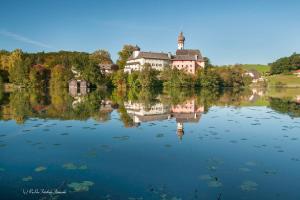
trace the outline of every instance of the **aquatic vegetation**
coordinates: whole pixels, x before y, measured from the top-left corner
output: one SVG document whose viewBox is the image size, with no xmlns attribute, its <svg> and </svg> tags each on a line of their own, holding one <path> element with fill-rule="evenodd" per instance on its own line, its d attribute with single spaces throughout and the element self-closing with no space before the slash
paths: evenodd
<svg viewBox="0 0 300 200">
<path fill-rule="evenodd" d="M 66 163 L 65 165 L 64 163 L 62 167 L 68 170 L 76 170 L 77 168 L 77 166 L 75 164 L 71 163 Z"/>
<path fill-rule="evenodd" d="M 265 170 L 264 173 L 266 175 L 276 175 L 277 173 L 277 171 L 275 170 L 270 169 L 272 170 Z"/>
<path fill-rule="evenodd" d="M 145 198 L 141 197 L 136 197 L 138 198 L 134 197 L 129 197 L 128 200 L 143 200 Z"/>
<path fill-rule="evenodd" d="M 1 145 L 0 143 L 0 148 L 6 147 L 7 145 L 2 143 Z"/>
<path fill-rule="evenodd" d="M 97 151 L 96 150 L 92 150 L 88 152 L 87 151 L 87 156 L 90 157 L 96 157 L 97 155 Z"/>
<path fill-rule="evenodd" d="M 31 181 L 32 179 L 32 177 L 30 176 L 26 176 L 28 177 L 24 177 L 23 176 L 22 181 L 27 182 Z"/>
<path fill-rule="evenodd" d="M 163 145 L 167 148 L 169 148 L 173 146 L 169 144 L 168 144 Z"/>
<path fill-rule="evenodd" d="M 257 163 L 254 161 L 249 161 L 245 163 L 245 165 L 250 166 L 257 166 Z"/>
<path fill-rule="evenodd" d="M 156 138 L 160 138 L 164 137 L 164 134 L 160 133 L 156 135 Z"/>
<path fill-rule="evenodd" d="M 212 180 L 208 182 L 208 186 L 211 187 L 221 187 L 222 185 L 222 183 L 217 180 Z"/>
<path fill-rule="evenodd" d="M 215 166 L 208 166 L 208 169 L 211 171 L 216 171 L 217 169 L 217 167 Z"/>
<path fill-rule="evenodd" d="M 36 170 L 33 171 L 37 172 L 41 172 L 46 170 L 47 168 L 43 166 L 40 166 L 34 169 Z"/>
<path fill-rule="evenodd" d="M 124 141 L 129 139 L 129 136 L 115 136 L 112 138 L 120 141 Z"/>
<path fill-rule="evenodd" d="M 69 184 L 68 183 L 68 188 L 69 186 L 72 190 L 73 189 L 74 192 L 85 192 L 89 191 L 90 187 L 94 185 L 94 183 L 90 181 L 84 181 L 82 182 L 73 182 Z"/>
<path fill-rule="evenodd" d="M 63 168 L 67 170 L 86 170 L 87 169 L 87 165 L 78 165 L 78 166 L 73 163 L 66 163 L 62 165 Z"/>
<path fill-rule="evenodd" d="M 222 187 L 222 183 L 220 181 L 218 177 L 209 175 L 210 174 L 205 174 L 203 175 L 202 175 L 199 177 L 201 180 L 206 181 L 208 186 L 211 187 Z"/>
<path fill-rule="evenodd" d="M 241 190 L 249 192 L 247 191 L 253 191 L 257 190 L 258 184 L 252 181 L 244 181 L 240 186 Z"/>
<path fill-rule="evenodd" d="M 0 168 L 0 172 L 4 172 L 5 170 L 5 168 Z"/>
<path fill-rule="evenodd" d="M 241 167 L 240 169 L 239 167 L 239 171 L 244 172 L 250 172 L 252 170 L 250 169 L 245 167 Z"/>
<path fill-rule="evenodd" d="M 208 174 L 203 174 L 205 175 L 201 175 L 199 178 L 202 180 L 211 180 L 212 178 L 213 177 Z"/>
<path fill-rule="evenodd" d="M 299 158 L 291 158 L 292 162 L 293 161 L 299 162 L 300 160 Z"/>
</svg>

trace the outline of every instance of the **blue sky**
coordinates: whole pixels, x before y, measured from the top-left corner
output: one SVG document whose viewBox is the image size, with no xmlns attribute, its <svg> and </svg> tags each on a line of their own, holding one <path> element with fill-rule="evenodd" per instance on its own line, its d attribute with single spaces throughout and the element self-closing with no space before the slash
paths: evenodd
<svg viewBox="0 0 300 200">
<path fill-rule="evenodd" d="M 266 64 L 280 57 L 289 55 L 295 52 L 300 52 L 300 1 L 294 0 L 211 0 L 204 1 L 197 0 L 146 0 L 91 0 L 87 1 L 81 0 L 0 0 L 0 49 L 12 50 L 19 47 L 28 52 L 66 50 L 91 52 L 97 49 L 106 49 L 111 53 L 113 60 L 117 59 L 117 53 L 124 44 L 137 44 L 145 51 L 153 51 L 176 52 L 178 33 L 182 30 L 186 38 L 185 48 L 195 48 L 200 49 L 203 55 L 209 57 L 214 64 L 255 63 Z"/>
</svg>

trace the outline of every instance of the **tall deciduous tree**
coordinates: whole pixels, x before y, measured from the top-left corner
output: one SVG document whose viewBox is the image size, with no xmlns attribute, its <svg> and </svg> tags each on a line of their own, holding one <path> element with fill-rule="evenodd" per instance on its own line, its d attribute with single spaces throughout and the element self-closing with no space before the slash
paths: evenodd
<svg viewBox="0 0 300 200">
<path fill-rule="evenodd" d="M 113 62 L 111 58 L 111 56 L 109 52 L 105 50 L 98 50 L 94 52 L 90 55 L 90 59 L 92 60 L 98 64 L 112 64 Z"/>
<path fill-rule="evenodd" d="M 119 57 L 117 61 L 117 65 L 118 65 L 120 69 L 124 69 L 124 68 L 126 64 L 127 59 L 131 56 L 133 52 L 136 48 L 135 46 L 131 45 L 124 45 L 122 50 L 119 52 L 118 53 Z"/>
<path fill-rule="evenodd" d="M 9 60 L 9 80 L 16 85 L 23 86 L 29 83 L 28 82 L 29 69 L 31 65 L 32 64 L 30 59 L 29 58 L 25 58 L 24 60 L 23 52 L 21 50 L 17 49 L 11 53 Z"/>
</svg>

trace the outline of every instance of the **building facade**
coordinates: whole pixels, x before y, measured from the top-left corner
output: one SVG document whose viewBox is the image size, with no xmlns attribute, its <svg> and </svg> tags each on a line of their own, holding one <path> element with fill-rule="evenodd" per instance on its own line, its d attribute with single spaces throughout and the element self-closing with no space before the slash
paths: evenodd
<svg viewBox="0 0 300 200">
<path fill-rule="evenodd" d="M 133 71 L 141 71 L 146 63 L 150 64 L 151 68 L 156 70 L 161 71 L 163 70 L 165 66 L 171 66 L 178 69 L 190 74 L 195 74 L 197 70 L 205 67 L 205 63 L 200 51 L 201 50 L 184 49 L 184 45 L 185 39 L 182 32 L 178 35 L 178 48 L 175 55 L 170 54 L 172 53 L 144 52 L 140 51 L 140 49 L 137 45 L 133 53 L 127 61 L 125 66 L 124 71 L 130 73 Z"/>
<path fill-rule="evenodd" d="M 172 57 L 171 63 L 173 68 L 177 68 L 179 70 L 184 70 L 186 73 L 191 74 L 195 74 L 197 70 L 205 67 L 205 63 L 200 51 L 201 50 L 189 49 L 184 49 L 184 47 L 185 37 L 184 37 L 182 32 L 181 32 L 178 37 L 178 48 L 176 52 L 176 55 Z"/>
<path fill-rule="evenodd" d="M 144 52 L 140 51 L 140 48 L 136 46 L 136 48 L 133 53 L 129 58 L 126 63 L 124 70 L 124 72 L 126 72 L 130 73 L 133 71 L 141 71 L 143 68 L 145 64 L 150 64 L 151 68 L 156 70 L 161 71 L 165 68 L 163 67 L 170 65 L 171 55 L 172 54 L 168 53 L 148 52 Z"/>
</svg>

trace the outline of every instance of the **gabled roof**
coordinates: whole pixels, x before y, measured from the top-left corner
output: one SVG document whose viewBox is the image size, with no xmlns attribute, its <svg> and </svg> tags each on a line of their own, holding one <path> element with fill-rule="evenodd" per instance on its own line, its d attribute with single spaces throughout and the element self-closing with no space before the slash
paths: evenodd
<svg viewBox="0 0 300 200">
<path fill-rule="evenodd" d="M 172 60 L 180 60 L 197 61 L 202 61 L 203 59 L 202 55 L 201 54 L 200 50 L 186 49 L 181 49 L 183 50 L 178 49 L 176 52 L 176 54 Z"/>
<path fill-rule="evenodd" d="M 128 60 L 138 59 L 140 58 L 153 59 L 168 60 L 170 59 L 167 53 L 163 53 L 151 52 L 139 52 L 138 56 L 134 58 L 133 54 L 130 56 Z"/>
</svg>

